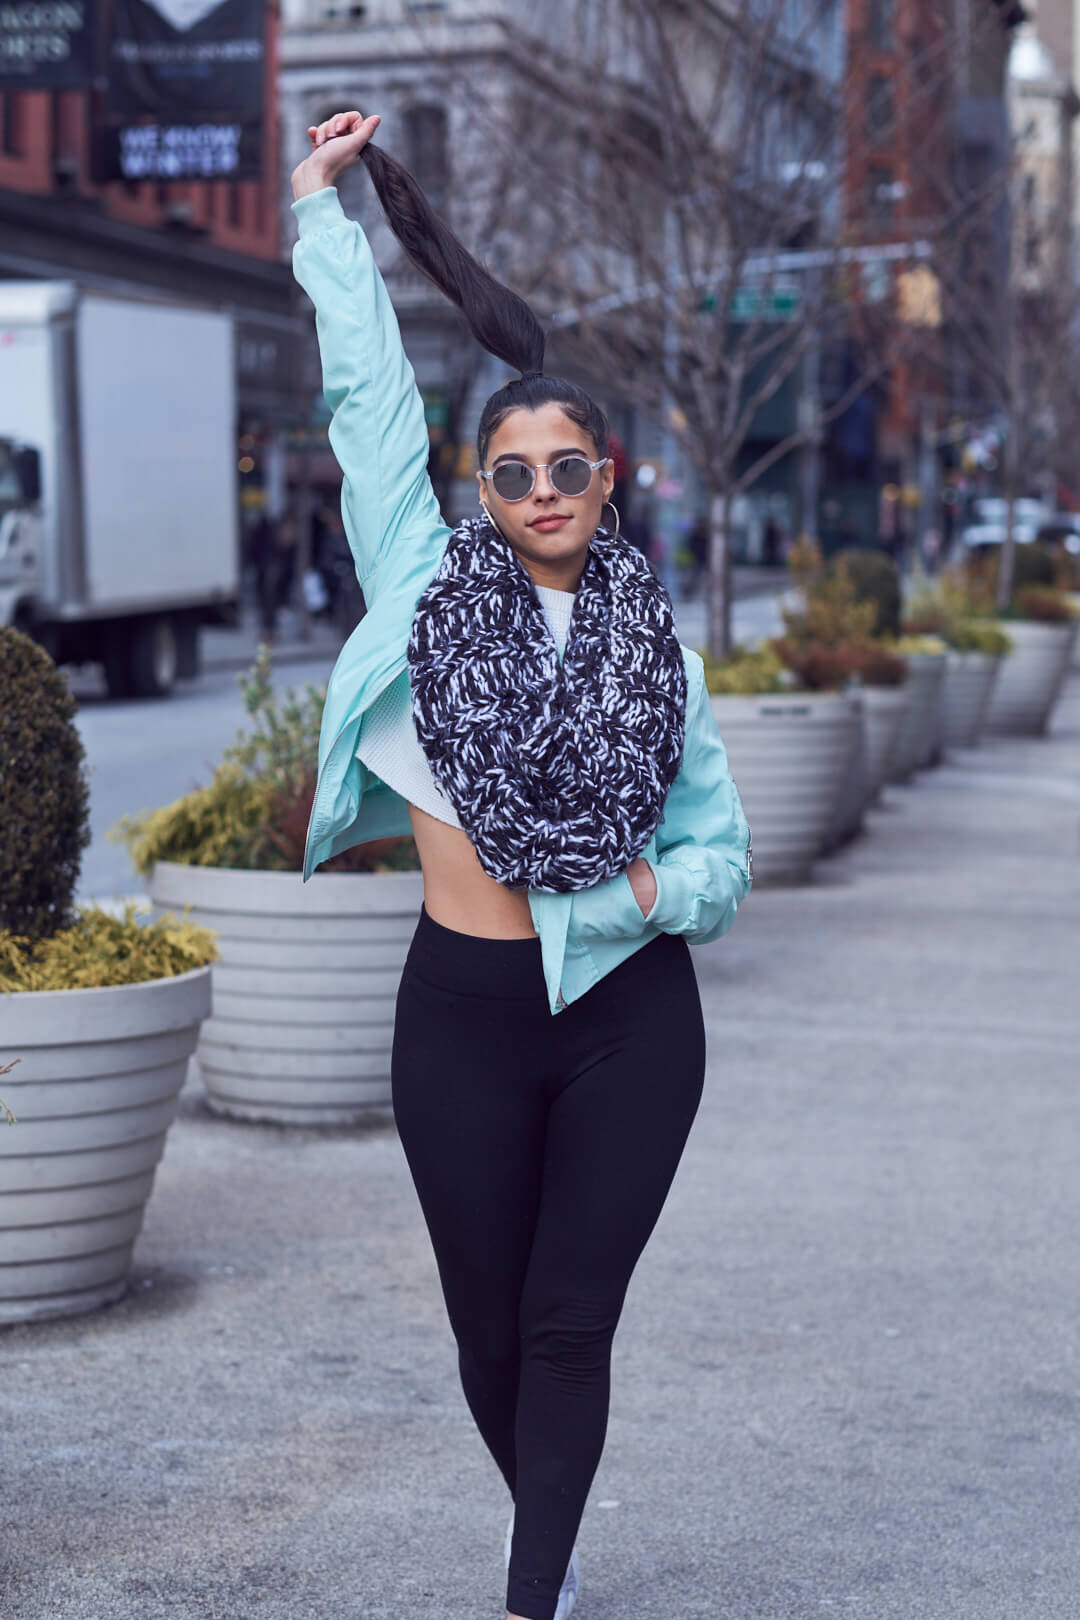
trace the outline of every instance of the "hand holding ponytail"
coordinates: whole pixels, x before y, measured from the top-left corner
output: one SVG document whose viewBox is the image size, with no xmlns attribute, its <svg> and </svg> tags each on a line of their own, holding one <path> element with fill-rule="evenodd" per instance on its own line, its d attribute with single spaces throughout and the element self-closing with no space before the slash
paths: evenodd
<svg viewBox="0 0 1080 1620">
<path fill-rule="evenodd" d="M 432 206 L 410 170 L 370 141 L 381 120 L 354 110 L 338 114 L 307 131 L 314 150 L 292 173 L 293 191 L 296 198 L 335 185 L 338 175 L 359 160 L 364 163 L 389 225 L 411 263 L 460 309 L 478 343 L 521 375 L 487 400 L 478 427 L 478 452 L 482 464 L 490 434 L 509 409 L 556 403 L 592 436 L 600 458 L 608 454 L 608 424 L 601 409 L 576 383 L 544 375 L 545 333 L 529 304 L 496 278 L 472 256 Z"/>
<path fill-rule="evenodd" d="M 358 110 L 335 115 L 318 126 L 310 126 L 308 132 L 313 151 L 294 170 L 291 179 L 295 199 L 335 185 L 340 174 L 358 161 L 381 121 L 377 114 L 365 118 Z"/>
</svg>

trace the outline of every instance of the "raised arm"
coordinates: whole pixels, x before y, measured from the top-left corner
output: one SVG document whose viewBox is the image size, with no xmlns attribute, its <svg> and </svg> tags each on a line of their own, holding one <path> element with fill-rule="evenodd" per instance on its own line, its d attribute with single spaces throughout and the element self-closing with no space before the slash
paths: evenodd
<svg viewBox="0 0 1080 1620">
<path fill-rule="evenodd" d="M 446 531 L 427 473 L 429 442 L 422 401 L 402 345 L 396 315 L 362 229 L 343 214 L 335 186 L 338 176 L 357 161 L 380 121 L 351 111 L 309 130 L 313 150 L 292 174 L 299 237 L 293 253 L 294 274 L 315 305 L 325 396 L 333 413 L 329 439 L 343 474 L 342 514 L 360 582 L 369 604 L 390 580 L 396 563 L 406 566 L 416 545 L 436 540 Z"/>
</svg>

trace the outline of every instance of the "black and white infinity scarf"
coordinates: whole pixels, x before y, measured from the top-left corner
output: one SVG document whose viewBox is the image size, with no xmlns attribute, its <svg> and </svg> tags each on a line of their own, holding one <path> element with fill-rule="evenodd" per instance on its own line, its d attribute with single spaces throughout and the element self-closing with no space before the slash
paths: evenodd
<svg viewBox="0 0 1080 1620">
<path fill-rule="evenodd" d="M 412 624 L 408 654 L 415 728 L 435 779 L 453 806 L 486 871 L 501 884 L 563 894 L 581 890 L 620 873 L 639 855 L 658 825 L 683 753 L 687 682 L 669 597 L 637 550 L 602 527 L 595 532 L 576 596 L 562 663 L 529 576 L 504 537 L 485 517 L 467 519 L 453 532 L 440 570 L 421 597 Z"/>
</svg>

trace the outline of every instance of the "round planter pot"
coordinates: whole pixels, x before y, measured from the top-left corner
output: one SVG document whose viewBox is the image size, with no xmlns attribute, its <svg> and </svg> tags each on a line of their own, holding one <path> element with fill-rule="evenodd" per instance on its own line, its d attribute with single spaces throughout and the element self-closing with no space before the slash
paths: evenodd
<svg viewBox="0 0 1080 1620">
<path fill-rule="evenodd" d="M 909 705 L 898 735 L 888 776 L 889 782 L 907 781 L 917 769 L 924 768 L 932 762 L 941 747 L 941 704 L 946 662 L 946 653 L 907 653 Z"/>
<path fill-rule="evenodd" d="M 0 1323 L 79 1314 L 119 1298 L 125 1290 L 133 1249 L 200 1026 L 211 1007 L 211 972 L 204 968 L 174 978 L 100 989 L 17 993 L 0 996 L 4 1057 L 22 1060 L 2 1081 L 3 1097 L 17 1118 L 15 1126 L 0 1125 Z"/>
<path fill-rule="evenodd" d="M 713 695 L 711 702 L 753 834 L 755 884 L 807 882 L 834 815 L 841 783 L 848 768 L 860 725 L 859 705 L 847 694 L 809 692 L 758 696 Z"/>
<path fill-rule="evenodd" d="M 893 687 L 866 687 L 863 691 L 863 724 L 866 742 L 866 778 L 867 796 L 864 808 L 869 808 L 878 800 L 891 768 L 902 729 L 911 703 L 910 686 L 906 679 L 901 685 Z"/>
<path fill-rule="evenodd" d="M 985 728 L 986 734 L 1011 735 L 1037 735 L 1045 732 L 1068 672 L 1080 622 L 1075 620 L 1070 624 L 1051 624 L 1020 620 L 1008 622 L 1007 631 L 1014 644 L 1014 651 L 1005 659 L 988 704 Z"/>
<path fill-rule="evenodd" d="M 868 762 L 866 728 L 862 689 L 854 689 L 846 694 L 854 709 L 857 721 L 846 766 L 840 780 L 832 817 L 826 831 L 819 854 L 828 854 L 857 835 L 862 826 L 868 791 Z"/>
<path fill-rule="evenodd" d="M 396 994 L 404 962 L 423 899 L 421 873 L 320 874 L 304 885 L 299 874 L 207 868 L 159 862 L 148 885 L 154 904 L 171 910 L 190 906 L 192 921 L 216 931 L 220 960 L 213 965 L 214 1013 L 203 1029 L 197 1053 L 209 1104 L 217 1112 L 240 1118 L 312 1125 L 349 1123 L 390 1102 L 390 1060 Z"/>
<path fill-rule="evenodd" d="M 944 747 L 973 747 L 977 745 L 984 727 L 991 695 L 1002 665 L 1001 656 L 975 652 L 959 652 L 950 650 L 946 657 L 946 672 L 943 700 L 943 721 L 942 734 Z"/>
<path fill-rule="evenodd" d="M 1071 667 L 1075 670 L 1080 670 L 1080 634 L 1078 634 L 1073 644 Z M 1077 618 L 1077 622 L 1080 623 L 1080 592 L 1068 592 L 1068 599 Z"/>
</svg>

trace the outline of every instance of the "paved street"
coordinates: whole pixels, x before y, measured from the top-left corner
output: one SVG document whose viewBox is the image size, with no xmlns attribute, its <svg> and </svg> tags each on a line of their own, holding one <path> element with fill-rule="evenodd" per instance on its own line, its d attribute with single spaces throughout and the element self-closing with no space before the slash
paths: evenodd
<svg viewBox="0 0 1080 1620">
<path fill-rule="evenodd" d="M 1080 1206 L 1076 967 L 1080 882 L 1080 680 L 1074 679 L 1051 740 L 995 741 L 888 795 L 867 836 L 824 867 L 811 888 L 755 893 L 730 938 L 696 953 L 711 1038 L 706 1097 L 673 1193 L 632 1285 L 617 1342 L 609 1442 L 583 1521 L 581 1620 L 1076 1620 L 1080 1587 L 1080 1297 L 1076 1284 Z M 150 1204 L 130 1296 L 91 1318 L 0 1333 L 0 1408 L 4 1430 L 0 1615 L 20 1620 L 500 1620 L 505 1492 L 466 1415 L 425 1233 L 391 1122 L 315 1135 L 212 1119 L 189 1087 Z"/>
</svg>

